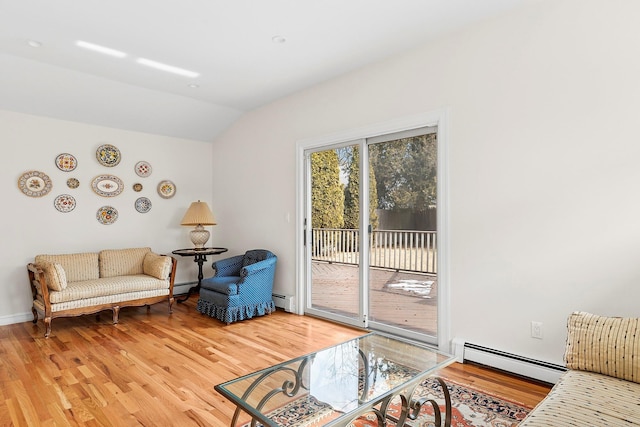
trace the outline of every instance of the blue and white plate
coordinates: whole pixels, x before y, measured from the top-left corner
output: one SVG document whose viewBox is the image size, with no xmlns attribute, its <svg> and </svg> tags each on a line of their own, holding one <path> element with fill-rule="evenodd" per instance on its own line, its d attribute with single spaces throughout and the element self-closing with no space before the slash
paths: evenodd
<svg viewBox="0 0 640 427">
<path fill-rule="evenodd" d="M 150 211 L 152 206 L 152 205 L 151 201 L 147 198 L 145 197 L 141 197 L 135 200 L 135 208 L 138 212 L 142 213 L 146 213 Z"/>
</svg>

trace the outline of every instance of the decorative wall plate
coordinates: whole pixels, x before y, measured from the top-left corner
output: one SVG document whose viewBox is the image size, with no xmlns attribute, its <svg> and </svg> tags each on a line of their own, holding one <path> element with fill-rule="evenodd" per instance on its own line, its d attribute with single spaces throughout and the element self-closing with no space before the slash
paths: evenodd
<svg viewBox="0 0 640 427">
<path fill-rule="evenodd" d="M 140 192 L 143 188 L 142 184 L 138 183 L 135 183 L 133 186 L 133 190 L 137 192 Z"/>
<path fill-rule="evenodd" d="M 108 225 L 112 224 L 117 220 L 118 216 L 118 211 L 114 207 L 110 206 L 104 206 L 99 208 L 96 214 L 96 218 L 100 223 L 104 225 Z"/>
<path fill-rule="evenodd" d="M 135 202 L 135 208 L 138 212 L 142 213 L 146 213 L 150 211 L 152 206 L 151 202 L 148 198 L 144 197 L 139 197 Z"/>
<path fill-rule="evenodd" d="M 75 209 L 76 205 L 76 199 L 70 195 L 66 194 L 61 194 L 54 199 L 54 205 L 57 210 L 64 213 L 70 212 Z"/>
<path fill-rule="evenodd" d="M 111 175 L 100 175 L 93 179 L 91 186 L 94 192 L 101 196 L 106 197 L 113 197 L 119 195 L 123 191 L 124 187 L 122 180 L 115 176 Z"/>
<path fill-rule="evenodd" d="M 150 176 L 152 172 L 152 168 L 150 164 L 149 163 L 144 161 L 141 161 L 135 164 L 135 172 L 138 176 L 142 177 L 146 177 Z"/>
<path fill-rule="evenodd" d="M 166 199 L 170 198 L 174 196 L 176 192 L 176 187 L 174 183 L 172 181 L 168 180 L 164 180 L 159 183 L 157 189 L 158 193 L 161 197 Z"/>
<path fill-rule="evenodd" d="M 67 181 L 67 186 L 72 189 L 74 189 L 78 188 L 79 184 L 80 184 L 78 179 L 74 178 L 69 178 Z"/>
<path fill-rule="evenodd" d="M 105 144 L 98 147 L 96 153 L 96 157 L 99 163 L 104 166 L 111 167 L 118 165 L 121 159 L 121 154 L 118 148 L 110 144 Z"/>
<path fill-rule="evenodd" d="M 56 157 L 55 161 L 56 165 L 61 171 L 68 172 L 75 170 L 77 166 L 77 159 L 73 155 L 66 153 L 62 153 Z"/>
<path fill-rule="evenodd" d="M 27 171 L 18 180 L 18 186 L 22 193 L 31 197 L 40 197 L 49 193 L 52 188 L 52 181 L 47 175 L 42 172 L 36 171 Z"/>
</svg>

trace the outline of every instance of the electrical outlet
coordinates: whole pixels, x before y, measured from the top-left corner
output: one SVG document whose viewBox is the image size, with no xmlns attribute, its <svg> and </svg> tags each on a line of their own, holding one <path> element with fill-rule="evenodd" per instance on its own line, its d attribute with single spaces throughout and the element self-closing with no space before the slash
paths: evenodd
<svg viewBox="0 0 640 427">
<path fill-rule="evenodd" d="M 531 324 L 531 336 L 532 338 L 541 339 L 543 338 L 543 326 L 542 322 L 532 321 Z"/>
</svg>

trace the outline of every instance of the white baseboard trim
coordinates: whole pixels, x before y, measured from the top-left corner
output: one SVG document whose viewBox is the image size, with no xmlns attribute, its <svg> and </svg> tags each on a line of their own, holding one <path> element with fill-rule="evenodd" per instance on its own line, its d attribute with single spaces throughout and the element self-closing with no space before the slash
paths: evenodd
<svg viewBox="0 0 640 427">
<path fill-rule="evenodd" d="M 284 294 L 277 293 L 273 293 L 272 295 L 274 303 L 276 308 L 280 308 L 290 313 L 296 313 L 295 304 L 295 300 L 293 296 Z"/>
<path fill-rule="evenodd" d="M 26 313 L 21 313 L 5 316 L 0 316 L 0 325 L 8 325 L 30 321 L 33 321 L 33 314 L 30 312 L 24 312 Z"/>
<path fill-rule="evenodd" d="M 187 293 L 191 287 L 195 287 L 197 284 L 197 282 L 184 282 L 186 283 L 175 284 L 174 282 L 174 296 L 183 295 Z"/>
<path fill-rule="evenodd" d="M 458 362 L 470 361 L 519 375 L 548 383 L 555 384 L 566 368 L 560 365 L 550 363 L 529 358 L 485 347 L 458 339 L 452 341 L 453 352 Z"/>
</svg>

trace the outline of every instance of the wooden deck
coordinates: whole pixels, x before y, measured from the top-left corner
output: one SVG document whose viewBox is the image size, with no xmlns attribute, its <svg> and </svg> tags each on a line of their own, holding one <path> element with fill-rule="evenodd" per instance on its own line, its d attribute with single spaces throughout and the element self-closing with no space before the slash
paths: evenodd
<svg viewBox="0 0 640 427">
<path fill-rule="evenodd" d="M 437 277 L 433 275 L 403 272 L 386 269 L 372 268 L 370 275 L 370 320 L 434 336 L 437 336 Z M 326 310 L 332 313 L 353 317 L 358 314 L 358 267 L 353 265 L 313 261 L 312 266 L 312 300 L 314 308 Z M 433 282 L 428 295 L 417 295 L 408 291 L 392 286 L 404 281 Z"/>
</svg>

